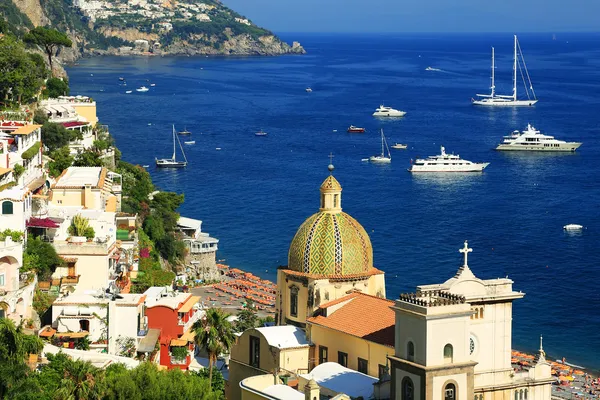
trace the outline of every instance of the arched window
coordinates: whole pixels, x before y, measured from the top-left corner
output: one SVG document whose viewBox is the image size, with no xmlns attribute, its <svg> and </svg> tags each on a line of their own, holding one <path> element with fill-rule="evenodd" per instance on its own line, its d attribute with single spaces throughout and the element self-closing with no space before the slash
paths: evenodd
<svg viewBox="0 0 600 400">
<path fill-rule="evenodd" d="M 484 314 L 484 309 L 482 306 L 479 310 L 479 318 L 483 318 Z"/>
<path fill-rule="evenodd" d="M 519 395 L 520 400 L 523 400 L 524 396 L 524 394 L 523 390 L 520 390 Z"/>
<path fill-rule="evenodd" d="M 405 377 L 402 381 L 402 399 L 400 400 L 414 400 L 414 386 L 412 381 L 409 377 Z"/>
<path fill-rule="evenodd" d="M 515 390 L 514 396 L 514 400 L 519 400 L 519 395 L 518 390 Z"/>
<path fill-rule="evenodd" d="M 298 291 L 299 291 L 298 287 L 294 286 L 293 285 L 290 289 L 290 315 L 294 317 L 297 317 L 298 313 Z"/>
<path fill-rule="evenodd" d="M 456 386 L 452 383 L 448 383 L 444 388 L 444 400 L 456 400 L 457 396 L 456 395 Z"/>
<path fill-rule="evenodd" d="M 444 348 L 444 362 L 447 363 L 452 363 L 453 361 L 453 347 L 451 344 L 447 344 Z"/>
<path fill-rule="evenodd" d="M 528 389 L 525 389 L 524 392 L 524 400 L 527 400 L 528 398 Z"/>
<path fill-rule="evenodd" d="M 13 203 L 10 201 L 6 201 L 2 202 L 2 214 L 5 215 L 9 215 L 13 214 Z"/>
<path fill-rule="evenodd" d="M 410 340 L 407 344 L 407 360 L 410 361 L 414 361 L 415 354 L 415 350 L 414 343 L 411 341 Z"/>
</svg>

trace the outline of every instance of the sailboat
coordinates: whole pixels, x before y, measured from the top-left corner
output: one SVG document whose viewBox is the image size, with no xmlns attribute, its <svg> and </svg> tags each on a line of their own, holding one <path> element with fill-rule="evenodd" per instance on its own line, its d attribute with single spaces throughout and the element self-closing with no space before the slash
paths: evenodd
<svg viewBox="0 0 600 400">
<path fill-rule="evenodd" d="M 495 91 L 495 60 L 494 49 L 492 46 L 491 87 L 490 85 L 491 92 L 489 95 L 477 94 L 478 99 L 472 99 L 472 104 L 484 106 L 532 106 L 538 102 L 533 87 L 518 40 L 516 35 L 514 35 L 514 49 L 513 72 L 513 95 L 498 95 Z M 527 99 L 518 99 L 517 86 L 517 70 L 519 71 L 525 87 Z"/>
<path fill-rule="evenodd" d="M 172 131 L 173 139 L 173 154 L 171 159 L 160 159 L 156 158 L 156 166 L 164 168 L 182 168 L 187 166 L 187 159 L 184 151 L 178 136 L 173 125 Z M 175 142 L 177 141 L 179 145 L 185 161 L 176 161 L 176 147 Z"/>
<path fill-rule="evenodd" d="M 391 161 L 391 154 L 383 133 L 383 129 L 381 129 L 381 154 L 379 155 L 369 157 L 369 161 L 373 162 L 382 163 L 390 163 Z M 387 150 L 387 155 L 386 157 L 385 150 Z"/>
</svg>

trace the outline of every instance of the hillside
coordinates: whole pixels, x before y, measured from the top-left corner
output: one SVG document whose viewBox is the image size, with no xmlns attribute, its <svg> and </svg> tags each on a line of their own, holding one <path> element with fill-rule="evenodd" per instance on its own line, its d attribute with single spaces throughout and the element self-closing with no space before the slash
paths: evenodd
<svg viewBox="0 0 600 400">
<path fill-rule="evenodd" d="M 291 45 L 283 42 L 271 32 L 256 25 L 251 21 L 215 0 L 14 0 L 5 0 L 0 3 L 0 13 L 15 33 L 22 33 L 35 26 L 49 26 L 68 33 L 74 44 L 73 49 L 64 50 L 60 56 L 64 61 L 71 61 L 82 55 L 91 54 L 112 54 L 116 55 L 147 54 L 163 55 L 168 54 L 254 55 L 304 54 L 304 50 L 300 44 L 295 42 Z"/>
</svg>

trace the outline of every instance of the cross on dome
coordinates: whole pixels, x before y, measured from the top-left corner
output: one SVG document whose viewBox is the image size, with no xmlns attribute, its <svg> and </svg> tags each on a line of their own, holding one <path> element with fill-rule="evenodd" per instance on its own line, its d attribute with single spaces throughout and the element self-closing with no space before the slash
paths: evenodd
<svg viewBox="0 0 600 400">
<path fill-rule="evenodd" d="M 464 254 L 464 262 L 463 266 L 466 267 L 468 266 L 468 253 L 472 252 L 473 250 L 473 249 L 468 247 L 468 241 L 466 240 L 465 239 L 464 246 L 462 249 L 459 249 L 459 253 L 460 252 Z"/>
</svg>

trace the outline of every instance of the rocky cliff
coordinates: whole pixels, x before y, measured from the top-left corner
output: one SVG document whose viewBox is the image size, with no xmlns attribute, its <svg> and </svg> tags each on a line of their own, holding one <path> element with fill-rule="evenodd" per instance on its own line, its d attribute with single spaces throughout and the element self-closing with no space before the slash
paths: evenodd
<svg viewBox="0 0 600 400">
<path fill-rule="evenodd" d="M 84 55 L 100 55 L 104 54 L 121 55 L 171 55 L 175 54 L 196 55 L 265 55 L 304 54 L 306 50 L 297 42 L 290 44 L 284 42 L 271 32 L 258 26 L 215 0 L 183 0 L 178 1 L 148 0 L 131 4 L 117 0 L 2 0 L 8 4 L 0 7 L 0 11 L 16 31 L 24 31 L 34 26 L 50 26 L 68 33 L 74 44 L 72 49 L 61 49 L 58 59 L 64 62 L 71 62 Z"/>
</svg>

